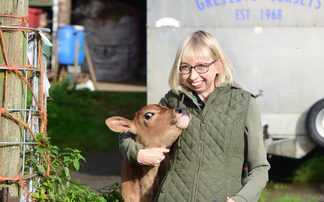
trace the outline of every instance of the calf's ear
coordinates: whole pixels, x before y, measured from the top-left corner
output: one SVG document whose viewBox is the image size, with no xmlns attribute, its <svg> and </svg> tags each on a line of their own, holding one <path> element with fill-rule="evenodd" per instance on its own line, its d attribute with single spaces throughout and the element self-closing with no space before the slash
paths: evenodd
<svg viewBox="0 0 324 202">
<path fill-rule="evenodd" d="M 129 131 L 131 129 L 133 122 L 125 118 L 116 116 L 115 117 L 111 117 L 109 118 L 105 121 L 107 126 L 113 131 L 116 132 L 122 132 Z"/>
</svg>

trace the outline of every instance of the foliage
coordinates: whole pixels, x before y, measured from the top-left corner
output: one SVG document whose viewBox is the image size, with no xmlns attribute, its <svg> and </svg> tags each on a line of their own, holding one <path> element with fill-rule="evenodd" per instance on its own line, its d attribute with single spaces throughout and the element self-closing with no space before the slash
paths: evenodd
<svg viewBox="0 0 324 202">
<path fill-rule="evenodd" d="M 102 202 L 106 201 L 105 199 L 84 185 L 77 182 L 73 182 L 69 173 L 69 168 L 73 167 L 74 169 L 78 170 L 80 166 L 79 160 L 84 160 L 79 150 L 67 148 L 61 151 L 57 146 L 51 145 L 48 139 L 43 137 L 43 134 L 39 133 L 36 137 L 36 141 L 39 143 L 37 146 L 29 148 L 29 152 L 35 153 L 26 160 L 27 168 L 30 164 L 39 177 L 33 180 L 36 190 L 31 196 L 34 201 L 65 201 L 69 202 L 76 201 L 97 201 Z"/>
<path fill-rule="evenodd" d="M 67 80 L 64 81 L 55 83 L 50 89 L 50 95 L 52 99 L 48 101 L 47 105 L 48 113 L 48 136 L 51 137 L 51 141 L 62 148 L 69 147 L 76 148 L 84 152 L 109 151 L 118 151 L 118 134 L 109 130 L 105 123 L 105 121 L 108 117 L 116 115 L 123 116 L 127 118 L 134 118 L 134 113 L 146 104 L 146 92 L 108 92 L 90 91 L 86 89 L 82 90 L 75 90 Z"/>
<path fill-rule="evenodd" d="M 293 172 L 292 181 L 295 182 L 324 182 L 324 155 L 319 153 L 315 153 L 312 157 L 309 158 L 305 161 Z"/>
<path fill-rule="evenodd" d="M 287 184 L 277 183 L 274 185 L 274 189 L 278 190 L 283 189 L 288 187 L 288 185 Z"/>
<path fill-rule="evenodd" d="M 118 182 L 114 183 L 116 184 L 109 185 L 101 189 L 97 190 L 101 195 L 103 197 L 108 201 L 106 202 L 119 202 L 120 200 L 120 194 L 118 190 L 120 190 L 120 186 Z"/>
<path fill-rule="evenodd" d="M 273 182 L 278 183 L 304 182 L 308 182 L 319 183 L 324 182 L 324 148 L 316 148 L 311 152 L 304 157 L 300 159 L 296 159 L 277 156 L 272 156 L 272 158 L 268 159 L 271 166 L 271 168 L 269 171 L 270 180 Z"/>
<path fill-rule="evenodd" d="M 116 93 L 113 95 L 100 92 L 91 92 L 87 90 L 74 90 L 66 79 L 65 81 L 55 83 L 50 92 L 53 100 L 48 102 L 48 134 L 51 138 L 51 141 L 62 147 L 72 147 L 76 146 L 85 150 L 103 150 L 116 147 L 118 135 L 107 135 L 108 129 L 104 122 L 105 119 L 114 114 L 114 110 L 106 110 L 109 109 L 114 109 L 116 103 L 120 104 L 125 103 L 125 107 L 115 113 L 135 109 L 139 109 L 138 105 L 145 105 L 146 93 L 134 95 L 132 102 L 125 98 L 127 94 Z M 50 141 L 41 134 L 37 134 L 35 141 L 39 143 L 37 146 L 30 147 L 26 150 L 32 155 L 27 155 L 26 164 L 26 169 L 31 165 L 38 176 L 33 181 L 35 190 L 31 195 L 32 201 L 64 201 L 68 202 L 77 201 L 101 202 L 105 201 L 114 202 L 119 202 L 119 184 L 117 183 L 110 185 L 98 190 L 99 194 L 92 190 L 87 186 L 78 182 L 72 181 L 70 174 L 70 169 L 74 169 L 78 171 L 80 167 L 80 160 L 86 161 L 81 154 L 80 150 L 67 148 L 60 150 L 58 146 L 53 146 Z M 30 92 L 27 100 L 31 100 Z M 25 170 L 26 174 L 29 171 Z"/>
<path fill-rule="evenodd" d="M 267 190 L 265 189 L 263 189 L 260 197 L 258 201 L 259 202 L 266 202 L 269 194 Z"/>
</svg>

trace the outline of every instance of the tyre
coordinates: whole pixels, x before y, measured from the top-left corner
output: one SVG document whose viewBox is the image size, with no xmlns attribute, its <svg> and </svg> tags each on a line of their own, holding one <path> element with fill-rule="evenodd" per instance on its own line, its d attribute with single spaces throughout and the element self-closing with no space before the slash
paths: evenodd
<svg viewBox="0 0 324 202">
<path fill-rule="evenodd" d="M 307 115 L 306 124 L 307 131 L 311 139 L 314 140 L 315 143 L 321 147 L 324 148 L 324 99 L 323 99 L 319 101 L 312 106 Z"/>
</svg>

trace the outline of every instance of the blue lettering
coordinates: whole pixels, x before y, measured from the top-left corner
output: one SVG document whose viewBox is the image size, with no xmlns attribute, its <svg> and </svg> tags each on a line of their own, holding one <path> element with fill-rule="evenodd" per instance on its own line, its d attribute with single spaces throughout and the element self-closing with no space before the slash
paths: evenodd
<svg viewBox="0 0 324 202">
<path fill-rule="evenodd" d="M 241 0 L 237 0 L 237 2 L 243 2 Z"/>
<path fill-rule="evenodd" d="M 244 10 L 241 10 L 242 19 L 240 20 L 244 20 L 245 18 L 244 14 Z"/>
<path fill-rule="evenodd" d="M 277 16 L 278 19 L 281 20 L 283 16 L 282 15 L 282 10 L 280 9 L 278 9 Z"/>
<path fill-rule="evenodd" d="M 206 0 L 206 2 L 207 8 L 212 7 L 212 5 L 210 1 L 211 0 Z"/>
<path fill-rule="evenodd" d="M 236 20 L 249 20 L 249 15 L 250 9 L 237 9 L 235 12 L 235 16 Z"/>
<path fill-rule="evenodd" d="M 279 2 L 283 2 L 283 0 L 278 0 Z"/>
<path fill-rule="evenodd" d="M 217 0 L 214 0 L 214 4 L 215 6 L 219 6 L 221 4 L 217 3 Z"/>
<path fill-rule="evenodd" d="M 309 5 L 310 8 L 313 0 L 310 0 Z"/>
<path fill-rule="evenodd" d="M 238 8 L 235 12 L 236 21 L 237 20 L 239 20 L 239 12 Z"/>
<path fill-rule="evenodd" d="M 228 1 L 231 3 L 235 3 L 235 1 L 233 0 Z"/>
<path fill-rule="evenodd" d="M 301 0 L 300 4 L 304 6 L 305 6 L 304 2 L 302 1 L 304 0 Z"/>
<path fill-rule="evenodd" d="M 321 6 L 321 2 L 322 1 L 318 0 L 318 6 L 314 8 L 319 9 Z"/>
<path fill-rule="evenodd" d="M 226 0 L 223 0 L 223 4 L 226 4 Z"/>
<path fill-rule="evenodd" d="M 199 4 L 198 0 L 196 0 L 196 4 L 198 9 L 200 10 L 204 10 L 204 6 L 205 7 L 203 3 L 201 1 Z"/>
<path fill-rule="evenodd" d="M 296 4 L 300 1 L 298 0 L 297 0 L 296 1 L 292 3 Z"/>
<path fill-rule="evenodd" d="M 285 0 L 285 2 L 287 2 L 291 3 L 291 0 Z"/>
</svg>

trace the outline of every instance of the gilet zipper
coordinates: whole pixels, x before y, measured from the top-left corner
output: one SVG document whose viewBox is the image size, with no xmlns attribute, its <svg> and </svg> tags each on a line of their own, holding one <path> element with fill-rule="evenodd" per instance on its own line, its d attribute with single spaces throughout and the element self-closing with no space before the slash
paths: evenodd
<svg viewBox="0 0 324 202">
<path fill-rule="evenodd" d="M 192 202 L 195 202 L 197 187 L 198 176 L 200 168 L 201 160 L 201 155 L 203 146 L 201 138 L 201 134 L 199 137 L 200 138 L 199 143 L 198 156 L 198 160 L 196 170 L 194 184 L 193 191 Z M 206 113 L 204 117 L 202 115 L 202 111 L 201 114 L 201 118 L 202 116 L 201 123 L 201 124 L 205 124 L 205 119 L 208 113 L 210 106 L 215 102 L 217 98 L 219 93 L 223 88 L 221 88 L 217 93 L 215 97 L 208 107 L 206 111 Z"/>
</svg>

